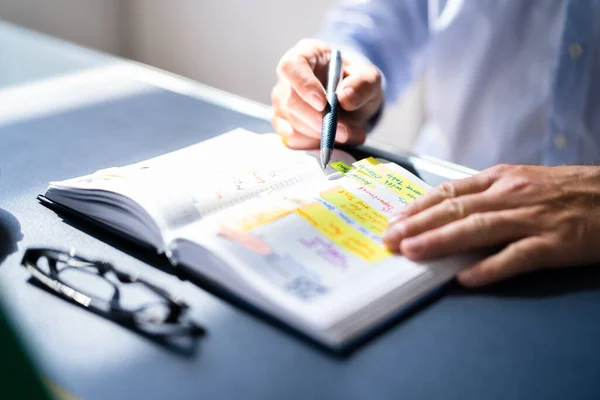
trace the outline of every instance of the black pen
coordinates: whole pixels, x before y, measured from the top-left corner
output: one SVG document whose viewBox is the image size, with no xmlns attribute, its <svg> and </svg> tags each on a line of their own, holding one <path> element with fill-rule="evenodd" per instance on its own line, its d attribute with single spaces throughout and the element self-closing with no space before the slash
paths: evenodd
<svg viewBox="0 0 600 400">
<path fill-rule="evenodd" d="M 339 107 L 336 92 L 337 87 L 342 77 L 342 58 L 339 50 L 332 50 L 328 71 L 326 94 L 327 102 L 323 115 L 321 134 L 320 153 L 320 159 L 323 170 L 327 167 L 330 161 L 334 147 L 337 125 Z"/>
</svg>

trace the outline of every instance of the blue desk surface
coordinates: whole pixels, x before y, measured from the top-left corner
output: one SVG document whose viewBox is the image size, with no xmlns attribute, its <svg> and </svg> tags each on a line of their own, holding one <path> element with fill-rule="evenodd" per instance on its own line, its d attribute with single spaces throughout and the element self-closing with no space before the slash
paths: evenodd
<svg viewBox="0 0 600 400">
<path fill-rule="evenodd" d="M 67 178 L 110 166 L 127 164 L 174 150 L 240 126 L 259 132 L 271 130 L 268 121 L 145 83 L 141 83 L 127 95 L 27 117 L 0 121 L 0 294 L 44 375 L 72 393 L 85 399 L 286 398 L 396 398 L 527 399 L 600 398 L 600 272 L 594 267 L 550 272 L 523 277 L 481 291 L 469 292 L 454 286 L 432 303 L 395 324 L 346 357 L 334 356 L 199 288 L 153 266 L 152 262 L 96 231 L 83 231 L 36 202 L 36 195 L 45 191 L 48 181 Z M 24 249 L 30 246 L 73 246 L 84 254 L 107 257 L 123 268 L 162 281 L 192 304 L 196 316 L 210 331 L 193 357 L 181 357 L 133 333 L 79 309 L 27 283 L 28 274 L 18 265 Z M 53 74 L 67 73 L 103 65 L 107 58 L 0 24 L 0 45 L 10 37 L 14 52 L 28 51 L 19 40 L 35 42 L 52 60 Z M 39 71 L 31 71 L 32 79 L 48 77 L 42 62 L 38 62 Z M 22 84 L 27 77 L 14 73 L 14 80 L 0 85 Z M 2 69 L 12 64 L 5 56 L 0 61 Z M 435 176 L 424 174 L 434 184 Z"/>
</svg>

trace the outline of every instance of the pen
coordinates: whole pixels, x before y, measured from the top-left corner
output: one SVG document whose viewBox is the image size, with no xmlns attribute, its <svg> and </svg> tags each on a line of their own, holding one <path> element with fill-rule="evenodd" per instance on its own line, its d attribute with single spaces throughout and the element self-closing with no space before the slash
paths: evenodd
<svg viewBox="0 0 600 400">
<path fill-rule="evenodd" d="M 327 102 L 323 115 L 321 132 L 320 153 L 321 168 L 325 169 L 328 165 L 330 161 L 334 146 L 337 126 L 338 112 L 338 101 L 336 93 L 336 89 L 342 76 L 342 58 L 339 50 L 332 50 L 328 71 L 326 94 Z"/>
</svg>

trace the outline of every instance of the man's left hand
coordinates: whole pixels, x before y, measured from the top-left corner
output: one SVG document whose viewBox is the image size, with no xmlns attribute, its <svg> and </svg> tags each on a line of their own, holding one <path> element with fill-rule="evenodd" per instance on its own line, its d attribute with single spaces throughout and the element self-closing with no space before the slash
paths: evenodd
<svg viewBox="0 0 600 400">
<path fill-rule="evenodd" d="M 483 248 L 502 248 L 461 272 L 457 278 L 463 285 L 471 287 L 481 286 L 522 273 L 546 267 L 563 267 L 600 262 L 600 166 L 567 166 L 551 167 L 498 165 L 468 178 L 442 184 L 416 200 L 407 204 L 401 213 L 391 218 L 383 240 L 392 251 L 400 252 L 411 260 L 423 260 Z"/>
</svg>

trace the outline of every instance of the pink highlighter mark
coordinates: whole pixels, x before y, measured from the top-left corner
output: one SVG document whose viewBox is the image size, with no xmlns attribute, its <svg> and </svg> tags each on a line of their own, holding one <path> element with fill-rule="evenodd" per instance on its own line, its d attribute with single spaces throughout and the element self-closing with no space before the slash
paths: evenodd
<svg viewBox="0 0 600 400">
<path fill-rule="evenodd" d="M 246 233 L 239 231 L 223 226 L 221 226 L 218 234 L 222 237 L 236 242 L 246 248 L 258 254 L 270 254 L 273 252 L 270 248 L 266 243 L 254 236 L 249 233 Z"/>
</svg>

